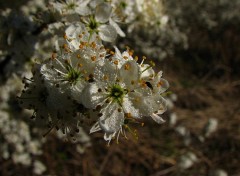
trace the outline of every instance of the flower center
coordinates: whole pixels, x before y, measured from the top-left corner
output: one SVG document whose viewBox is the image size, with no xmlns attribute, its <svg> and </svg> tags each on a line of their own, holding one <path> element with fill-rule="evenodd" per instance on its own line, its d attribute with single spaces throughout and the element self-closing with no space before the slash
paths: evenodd
<svg viewBox="0 0 240 176">
<path fill-rule="evenodd" d="M 116 84 L 117 85 L 113 85 L 110 90 L 110 95 L 109 95 L 112 99 L 113 97 L 113 100 L 118 102 L 120 105 L 122 102 L 122 100 L 125 94 L 126 94 L 126 90 L 125 90 L 120 86 Z"/>
<path fill-rule="evenodd" d="M 71 3 L 67 5 L 67 8 L 70 9 L 75 9 L 73 8 L 77 7 L 77 5 L 73 3 Z"/>
<path fill-rule="evenodd" d="M 45 104 L 46 104 L 46 101 L 49 95 L 49 94 L 46 88 L 42 90 L 39 92 L 39 101 Z"/>
<path fill-rule="evenodd" d="M 127 3 L 123 1 L 122 2 L 121 0 L 120 5 L 124 10 L 127 6 Z"/>
<path fill-rule="evenodd" d="M 88 22 L 88 27 L 89 27 L 91 31 L 96 31 L 97 27 L 98 29 L 99 24 L 92 15 L 90 18 L 89 24 Z"/>
<path fill-rule="evenodd" d="M 79 79 L 81 78 L 81 74 L 80 71 L 76 70 L 70 66 L 67 66 L 67 69 L 68 73 L 66 77 L 66 80 L 70 82 L 72 84 L 76 84 Z"/>
</svg>

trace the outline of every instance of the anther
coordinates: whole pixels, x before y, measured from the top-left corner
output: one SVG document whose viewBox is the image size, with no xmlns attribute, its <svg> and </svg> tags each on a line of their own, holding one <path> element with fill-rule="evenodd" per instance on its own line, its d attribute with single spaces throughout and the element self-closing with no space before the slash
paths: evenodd
<svg viewBox="0 0 240 176">
<path fill-rule="evenodd" d="M 63 37 L 66 41 L 68 37 L 67 37 L 66 33 L 64 33 Z"/>
<path fill-rule="evenodd" d="M 57 53 L 52 53 L 52 57 L 51 55 L 52 60 L 56 59 L 57 55 Z"/>
<path fill-rule="evenodd" d="M 124 67 L 125 70 L 129 70 L 130 69 L 130 65 L 129 64 L 125 64 Z"/>
<path fill-rule="evenodd" d="M 116 65 L 118 65 L 118 60 L 115 60 L 114 63 Z"/>
<path fill-rule="evenodd" d="M 138 61 L 139 57 L 138 59 L 138 56 L 136 56 L 134 57 L 135 61 Z"/>
<path fill-rule="evenodd" d="M 114 51 L 110 51 L 110 54 L 113 55 L 116 53 Z"/>
<path fill-rule="evenodd" d="M 96 56 L 91 56 L 91 60 L 94 61 L 96 61 Z"/>
</svg>

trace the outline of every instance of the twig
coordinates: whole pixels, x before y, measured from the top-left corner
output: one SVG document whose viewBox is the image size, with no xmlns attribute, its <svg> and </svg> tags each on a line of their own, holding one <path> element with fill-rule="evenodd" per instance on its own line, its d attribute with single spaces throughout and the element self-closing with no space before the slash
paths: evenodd
<svg viewBox="0 0 240 176">
<path fill-rule="evenodd" d="M 159 171 L 156 173 L 150 176 L 162 176 L 174 171 L 177 167 L 175 166 L 177 165 L 173 166 L 161 171 Z"/>
<path fill-rule="evenodd" d="M 101 176 L 101 174 L 103 171 L 106 165 L 109 160 L 109 159 L 112 154 L 114 150 L 112 149 L 114 148 L 112 145 L 108 152 L 101 165 L 99 171 L 98 175 Z"/>
</svg>

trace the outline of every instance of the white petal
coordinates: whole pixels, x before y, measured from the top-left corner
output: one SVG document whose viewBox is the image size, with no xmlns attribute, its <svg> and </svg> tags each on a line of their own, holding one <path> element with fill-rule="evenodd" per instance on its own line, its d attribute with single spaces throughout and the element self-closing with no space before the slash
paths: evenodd
<svg viewBox="0 0 240 176">
<path fill-rule="evenodd" d="M 119 70 L 122 66 L 124 64 L 129 60 L 133 60 L 133 59 L 129 54 L 129 53 L 125 51 L 126 52 L 121 53 L 117 47 L 115 46 L 114 45 L 115 51 L 115 53 L 112 58 L 112 62 L 113 64 L 116 60 L 118 63 L 118 65 L 117 66 Z M 127 56 L 127 60 L 126 58 Z"/>
<path fill-rule="evenodd" d="M 105 23 L 109 20 L 112 10 L 112 8 L 110 4 L 108 3 L 102 3 L 100 4 L 96 7 L 95 14 L 96 21 L 101 23 Z"/>
<path fill-rule="evenodd" d="M 83 0 L 75 10 L 77 13 L 83 16 L 86 16 L 90 14 L 91 12 L 90 8 L 87 6 L 90 1 L 91 0 L 84 0 L 84 2 Z"/>
<path fill-rule="evenodd" d="M 159 88 L 159 93 L 163 93 L 164 92 L 169 88 L 169 84 L 167 80 L 163 79 L 161 79 L 160 82 L 161 82 L 161 86 Z"/>
<path fill-rule="evenodd" d="M 122 110 L 120 111 L 119 112 L 119 108 L 121 108 L 118 103 L 114 102 L 108 104 L 105 108 L 101 110 L 102 116 L 100 117 L 99 124 L 102 129 L 103 130 L 107 133 L 113 133 L 119 130 L 122 126 L 124 122 L 124 114 Z"/>
<path fill-rule="evenodd" d="M 158 114 L 153 113 L 151 116 L 153 120 L 159 124 L 161 124 L 165 122 L 165 120 L 161 119 L 163 118 L 157 115 Z"/>
<path fill-rule="evenodd" d="M 66 34 L 68 38 L 74 38 L 79 37 L 77 36 L 83 32 L 83 26 L 78 23 L 76 24 L 71 24 L 65 31 Z"/>
<path fill-rule="evenodd" d="M 142 64 L 140 68 L 141 74 L 141 78 L 146 80 L 147 79 L 151 78 L 149 77 L 155 74 L 154 69 L 153 71 L 152 66 L 151 68 L 149 64 Z"/>
<path fill-rule="evenodd" d="M 66 35 L 68 38 L 69 40 L 70 38 L 69 42 L 75 49 L 76 50 L 80 49 L 79 48 L 79 37 L 78 37 L 84 30 L 83 26 L 79 24 L 73 24 L 69 26 L 65 31 Z"/>
<path fill-rule="evenodd" d="M 113 137 L 114 138 L 116 134 L 116 132 L 113 133 L 105 133 L 104 136 L 104 140 L 107 141 L 111 141 Z"/>
<path fill-rule="evenodd" d="M 114 56 L 118 58 L 122 58 L 122 55 L 120 51 L 117 47 L 118 46 L 114 46 L 115 51 L 115 55 Z"/>
<path fill-rule="evenodd" d="M 87 82 L 84 80 L 80 81 L 78 81 L 76 85 L 72 87 L 71 92 L 71 98 L 72 96 L 74 100 L 79 101 L 81 99 L 82 93 L 82 92 L 87 85 Z"/>
<path fill-rule="evenodd" d="M 124 64 L 122 66 L 119 72 L 120 73 L 120 77 L 123 83 L 124 82 L 127 86 L 131 91 L 134 88 L 137 83 L 139 79 L 140 73 L 139 75 L 140 71 L 139 73 L 139 67 L 135 60 L 131 60 L 129 61 L 128 61 Z M 134 85 L 133 83 L 134 81 Z"/>
<path fill-rule="evenodd" d="M 159 113 L 164 112 L 166 111 L 166 107 L 164 99 L 158 94 L 146 96 L 143 95 L 145 94 L 141 94 L 137 92 L 131 92 L 127 95 L 129 95 L 129 99 L 133 102 L 133 106 L 137 109 L 138 109 L 141 116 L 149 116 L 153 114 L 154 113 L 161 114 Z"/>
<path fill-rule="evenodd" d="M 117 33 L 114 27 L 113 27 L 109 25 L 102 25 L 98 28 L 99 30 L 99 35 L 102 40 L 108 42 L 114 42 L 117 37 Z"/>
<path fill-rule="evenodd" d="M 167 110 L 167 106 L 168 106 L 167 102 L 162 96 L 158 95 L 157 96 L 153 96 L 157 98 L 156 101 L 159 105 L 159 107 L 157 111 L 157 114 L 162 114 Z"/>
<path fill-rule="evenodd" d="M 103 103 L 107 96 L 104 91 L 105 91 L 104 86 L 103 84 L 96 82 L 97 83 L 88 84 L 90 85 L 86 86 L 82 92 L 82 96 L 81 94 L 79 102 L 83 104 L 86 108 L 95 109 L 97 105 L 101 105 Z M 101 92 L 98 91 L 101 90 Z"/>
<path fill-rule="evenodd" d="M 123 101 L 122 106 L 124 110 L 125 113 L 130 113 L 131 115 L 131 117 L 136 118 L 140 118 L 140 116 L 139 109 L 138 109 L 134 106 L 132 100 L 131 102 L 128 98 L 124 98 Z"/>
<path fill-rule="evenodd" d="M 89 4 L 92 9 L 94 9 L 100 4 L 105 2 L 105 0 L 91 0 Z"/>
<path fill-rule="evenodd" d="M 117 71 L 115 65 L 110 62 L 108 61 L 110 60 L 104 60 L 104 61 L 103 65 L 97 65 L 94 72 L 94 79 L 98 81 L 105 82 L 107 81 L 109 83 L 115 83 L 117 76 Z"/>
<path fill-rule="evenodd" d="M 143 96 L 142 94 L 135 92 L 131 92 L 129 93 L 128 93 L 130 101 L 131 99 L 132 105 L 133 107 L 139 111 L 139 118 L 143 116 L 147 116 L 151 115 L 154 111 L 153 107 L 152 106 L 152 101 L 151 97 L 147 96 Z"/>
<path fill-rule="evenodd" d="M 124 32 L 122 30 L 117 23 L 110 18 L 109 20 L 109 24 L 114 27 L 117 32 L 121 37 L 125 37 L 126 36 Z"/>
<path fill-rule="evenodd" d="M 48 89 L 49 96 L 47 98 L 46 103 L 50 110 L 51 109 L 53 111 L 63 111 L 63 112 L 69 107 L 72 105 L 72 101 L 68 99 L 67 93 L 65 93 L 59 92 L 58 88 L 56 88 L 52 86 L 50 87 L 51 86 L 47 87 Z"/>
<path fill-rule="evenodd" d="M 101 129 L 98 122 L 96 122 L 92 127 L 90 130 L 90 134 L 101 130 Z"/>
<path fill-rule="evenodd" d="M 169 85 L 168 81 L 162 78 L 162 71 L 160 71 L 155 77 L 153 81 L 151 81 L 152 85 L 154 85 L 154 92 L 158 93 L 157 92 L 161 94 L 162 93 L 166 91 L 169 87 Z"/>
</svg>

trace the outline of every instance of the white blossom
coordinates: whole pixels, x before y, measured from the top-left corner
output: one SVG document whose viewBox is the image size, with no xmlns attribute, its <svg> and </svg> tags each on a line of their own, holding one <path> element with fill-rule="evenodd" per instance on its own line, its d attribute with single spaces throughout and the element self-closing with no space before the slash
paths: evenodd
<svg viewBox="0 0 240 176">
<path fill-rule="evenodd" d="M 157 115 L 162 113 L 165 109 L 165 102 L 164 98 L 160 95 L 161 91 L 164 91 L 164 88 L 154 88 L 158 91 L 155 92 L 148 86 L 145 80 L 141 79 L 141 70 L 139 65 L 136 61 L 132 59 L 130 55 L 127 56 L 126 53 L 121 54 L 117 49 L 116 52 L 110 60 L 105 60 L 104 66 L 97 66 L 94 73 L 94 82 L 89 84 L 83 91 L 81 98 L 84 106 L 91 109 L 94 109 L 100 106 L 102 108 L 99 112 L 99 120 L 97 124 L 95 124 L 91 131 L 92 133 L 101 129 L 106 133 L 104 138 L 107 139 L 106 135 L 110 136 L 115 136 L 116 132 L 120 132 L 122 127 L 128 120 L 128 118 L 134 118 L 138 119 L 145 116 L 155 116 L 152 118 L 160 124 L 161 118 Z M 157 80 L 161 80 L 158 76 Z M 118 60 L 123 60 L 122 63 Z"/>
</svg>

